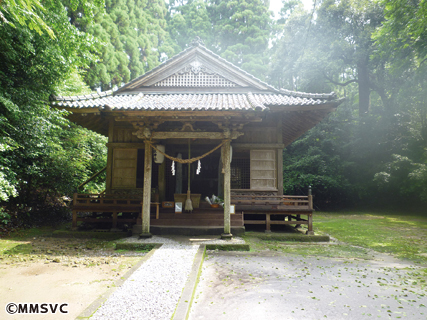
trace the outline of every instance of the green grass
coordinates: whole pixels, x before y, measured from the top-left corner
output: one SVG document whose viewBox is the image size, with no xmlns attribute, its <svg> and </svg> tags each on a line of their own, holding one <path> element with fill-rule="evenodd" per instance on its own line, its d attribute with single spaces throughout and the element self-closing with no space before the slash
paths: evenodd
<svg viewBox="0 0 427 320">
<path fill-rule="evenodd" d="M 316 212 L 314 216 L 314 227 L 316 235 L 329 235 L 339 241 L 337 242 L 317 244 L 313 242 L 309 243 L 294 241 L 286 241 L 282 239 L 261 234 L 254 232 L 247 232 L 244 237 L 246 241 L 254 252 L 266 250 L 275 251 L 304 256 L 316 256 L 355 259 L 373 259 L 378 252 L 390 254 L 401 259 L 407 259 L 415 263 L 427 265 L 427 214 L 400 212 L 366 212 L 350 211 L 348 212 Z M 281 235 L 272 233 L 271 235 Z"/>
<path fill-rule="evenodd" d="M 408 213 L 384 212 L 380 213 L 372 212 L 316 212 L 314 220 L 314 224 L 316 232 L 325 232 L 334 238 L 347 244 L 364 248 L 368 248 L 379 252 L 391 254 L 399 258 L 411 260 L 416 263 L 424 264 L 427 263 L 427 215 Z"/>
</svg>

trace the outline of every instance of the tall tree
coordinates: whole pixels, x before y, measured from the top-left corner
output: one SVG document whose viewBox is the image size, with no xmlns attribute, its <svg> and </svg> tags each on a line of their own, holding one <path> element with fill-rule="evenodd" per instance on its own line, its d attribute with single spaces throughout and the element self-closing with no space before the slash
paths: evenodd
<svg viewBox="0 0 427 320">
<path fill-rule="evenodd" d="M 183 49 L 197 36 L 201 37 L 207 47 L 224 58 L 248 72 L 262 79 L 266 79 L 269 60 L 267 53 L 272 26 L 271 14 L 268 9 L 269 1 L 257 0 L 208 0 L 204 2 L 200 0 L 191 0 L 187 1 L 172 1 L 169 8 L 170 13 L 169 17 L 170 31 L 174 41 Z"/>
<path fill-rule="evenodd" d="M 270 2 L 261 0 L 235 0 L 231 1 L 217 0 L 210 0 L 210 4 L 208 8 L 213 26 L 215 36 L 212 45 L 219 54 L 224 58 L 248 72 L 264 80 L 268 69 L 269 58 L 267 53 L 272 25 L 271 13 L 268 7 Z"/>
<path fill-rule="evenodd" d="M 78 156 L 71 160 L 66 150 L 71 150 L 64 143 L 70 136 L 74 136 L 67 121 L 63 118 L 62 113 L 49 107 L 49 96 L 55 92 L 58 86 L 78 68 L 87 67 L 90 60 L 94 59 L 92 38 L 81 32 L 70 24 L 66 9 L 60 1 L 54 0 L 43 2 L 45 10 L 37 12 L 53 32 L 54 39 L 45 32 L 39 33 L 36 29 L 16 21 L 13 15 L 5 11 L 4 16 L 11 23 L 0 27 L 0 179 L 1 209 L 12 196 L 17 196 L 13 201 L 13 210 L 29 213 L 35 211 L 38 204 L 45 203 L 48 198 L 60 192 L 70 192 L 81 172 L 91 174 L 77 165 L 81 160 Z M 5 220 L 4 212 L 0 211 L 0 219 Z M 75 154 L 80 151 L 75 147 Z M 93 2 L 86 2 L 93 6 Z"/>
<path fill-rule="evenodd" d="M 322 47 L 322 53 L 327 55 L 329 62 L 323 71 L 326 78 L 331 82 L 337 85 L 346 85 L 352 82 L 356 82 L 358 86 L 359 96 L 359 115 L 365 114 L 369 111 L 370 101 L 370 94 L 373 89 L 372 82 L 373 82 L 372 75 L 375 68 L 370 58 L 374 51 L 375 47 L 372 38 L 372 34 L 383 20 L 382 8 L 375 2 L 367 0 L 345 0 L 337 2 L 333 0 L 327 0 L 322 2 L 317 13 L 317 17 L 314 30 L 320 41 L 316 43 Z M 345 70 L 348 77 L 344 82 L 337 81 L 333 77 L 331 71 L 333 68 L 336 75 L 338 70 Z"/>
<path fill-rule="evenodd" d="M 81 7 L 71 13 L 71 22 L 79 28 L 93 35 L 98 41 L 96 47 L 97 51 L 101 53 L 99 61 L 92 63 L 86 74 L 85 79 L 92 89 L 100 86 L 104 90 L 111 89 L 139 76 L 158 65 L 161 60 L 174 54 L 174 49 L 171 43 L 169 35 L 166 31 L 167 27 L 165 18 L 167 10 L 163 0 L 107 0 L 105 7 L 100 9 L 96 12 L 94 22 L 88 23 L 85 16 L 81 14 Z"/>
<path fill-rule="evenodd" d="M 202 0 L 189 0 L 184 3 L 181 1 L 169 1 L 168 18 L 168 29 L 171 37 L 178 46 L 178 51 L 185 49 L 196 36 L 200 37 L 207 45 L 211 45 L 214 35 L 212 23 L 207 9 L 208 7 L 208 3 Z"/>
</svg>

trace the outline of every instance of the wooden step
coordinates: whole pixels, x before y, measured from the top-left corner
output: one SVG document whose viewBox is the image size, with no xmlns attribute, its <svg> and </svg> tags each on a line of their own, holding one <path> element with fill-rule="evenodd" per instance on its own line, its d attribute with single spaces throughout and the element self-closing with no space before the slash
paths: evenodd
<svg viewBox="0 0 427 320">
<path fill-rule="evenodd" d="M 150 225 L 155 226 L 210 226 L 216 226 L 221 227 L 219 226 L 224 226 L 224 220 L 218 219 L 212 220 L 214 219 L 208 220 L 191 220 L 173 219 L 169 219 L 165 220 L 159 219 L 157 220 L 152 220 L 150 221 Z M 241 220 L 239 221 L 231 221 L 231 226 L 243 226 L 243 221 Z"/>
<path fill-rule="evenodd" d="M 215 213 L 214 214 L 210 213 L 192 214 L 184 213 L 180 214 L 170 213 L 160 213 L 159 218 L 160 219 L 174 219 L 191 220 L 195 219 L 198 220 L 202 220 L 219 219 L 224 220 L 224 215 Z M 233 214 L 231 215 L 230 216 L 230 220 L 242 220 L 242 214 Z"/>
</svg>

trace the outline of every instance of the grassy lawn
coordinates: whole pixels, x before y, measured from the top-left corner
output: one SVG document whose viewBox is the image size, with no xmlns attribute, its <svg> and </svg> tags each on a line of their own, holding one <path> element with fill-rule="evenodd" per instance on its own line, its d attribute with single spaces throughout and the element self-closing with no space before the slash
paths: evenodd
<svg viewBox="0 0 427 320">
<path fill-rule="evenodd" d="M 317 212 L 315 215 L 314 225 L 317 232 L 326 233 L 340 241 L 350 245 L 374 250 L 379 252 L 392 254 L 396 257 L 404 259 L 408 259 L 416 263 L 427 264 L 427 214 L 423 215 L 419 214 L 386 212 L 381 213 L 373 212 Z"/>
<path fill-rule="evenodd" d="M 427 215 L 389 212 L 380 213 L 376 212 L 361 212 L 351 211 L 349 212 L 316 212 L 314 218 L 314 227 L 316 234 L 327 234 L 339 241 L 328 244 L 324 243 L 316 243 L 286 242 L 270 240 L 260 240 L 262 233 L 254 232 L 247 232 L 244 239 L 250 244 L 253 251 L 267 250 L 284 252 L 292 254 L 343 258 L 374 259 L 376 252 L 391 254 L 397 258 L 406 259 L 418 264 L 427 265 Z"/>
</svg>

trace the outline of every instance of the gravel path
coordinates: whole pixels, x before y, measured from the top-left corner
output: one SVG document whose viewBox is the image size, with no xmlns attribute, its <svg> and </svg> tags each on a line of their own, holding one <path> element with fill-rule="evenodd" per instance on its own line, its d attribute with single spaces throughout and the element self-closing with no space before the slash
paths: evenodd
<svg viewBox="0 0 427 320">
<path fill-rule="evenodd" d="M 97 311 L 90 320 L 123 319 L 170 319 L 173 313 L 181 295 L 192 266 L 194 258 L 199 246 L 190 244 L 182 244 L 170 239 L 154 237 L 146 240 L 138 240 L 141 242 L 160 243 L 164 243 L 161 248 L 157 249 L 153 256 L 147 261 L 126 280 L 123 285 L 114 292 L 108 299 Z M 128 241 L 130 242 L 139 241 L 134 238 Z"/>
</svg>

